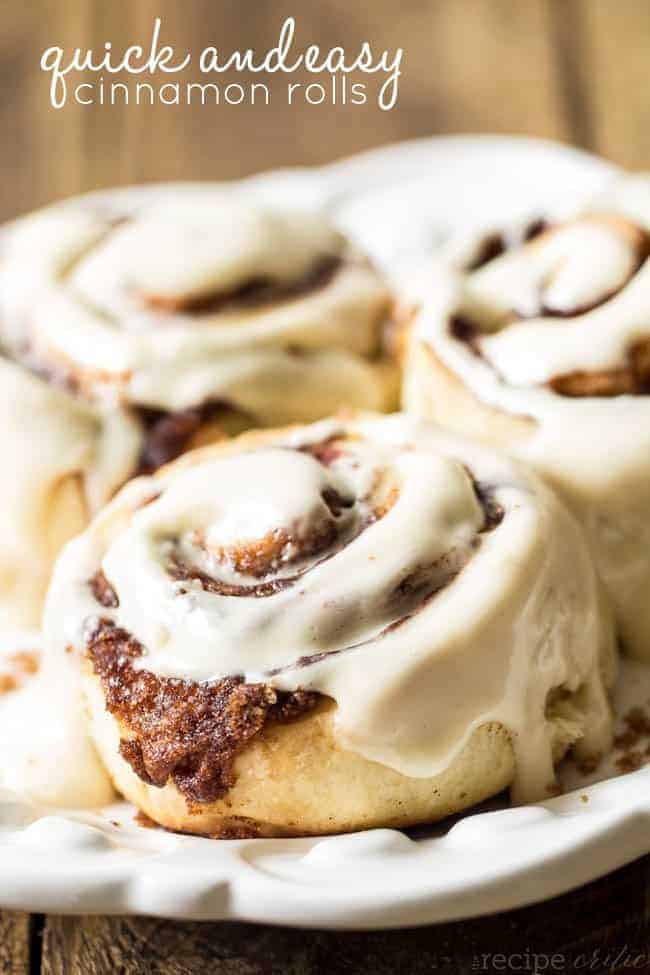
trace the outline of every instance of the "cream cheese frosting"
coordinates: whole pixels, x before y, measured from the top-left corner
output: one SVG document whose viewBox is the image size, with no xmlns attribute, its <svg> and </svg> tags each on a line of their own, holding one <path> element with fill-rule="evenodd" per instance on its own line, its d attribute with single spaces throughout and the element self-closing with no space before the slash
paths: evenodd
<svg viewBox="0 0 650 975">
<path fill-rule="evenodd" d="M 0 361 L 0 414 L 3 418 L 3 444 L 15 471 L 3 485 L 0 512 L 0 620 L 19 625 L 35 625 L 53 559 L 63 543 L 86 525 L 88 518 L 134 471 L 150 469 L 186 449 L 195 435 L 204 442 L 222 435 L 224 429 L 320 416 L 342 403 L 384 408 L 396 393 L 395 369 L 380 353 L 391 298 L 381 278 L 324 217 L 312 213 L 275 210 L 248 202 L 242 192 L 172 188 L 135 204 L 116 191 L 99 204 L 72 199 L 4 227 L 0 239 L 0 345 L 11 361 Z M 170 413 L 179 425 L 164 427 Z"/>
<path fill-rule="evenodd" d="M 170 191 L 132 213 L 119 206 L 97 210 L 87 203 L 73 203 L 38 213 L 14 224 L 5 234 L 0 274 L 0 316 L 4 341 L 16 356 L 29 356 L 43 368 L 63 373 L 90 396 L 173 412 L 210 401 L 224 401 L 264 423 L 316 418 L 343 404 L 384 409 L 394 392 L 390 367 L 381 359 L 382 331 L 389 317 L 391 297 L 381 277 L 320 214 L 276 210 L 251 203 L 240 193 Z"/>
<path fill-rule="evenodd" d="M 645 228 L 613 214 L 588 214 L 551 230 L 470 273 L 441 264 L 431 277 L 429 292 L 414 327 L 403 398 L 408 411 L 440 419 L 457 430 L 468 430 L 469 417 L 487 406 L 492 415 L 471 424 L 488 441 L 498 442 L 532 465 L 560 490 L 584 523 L 598 567 L 612 596 L 626 648 L 636 656 L 648 657 L 650 650 L 650 391 L 644 350 L 650 341 L 650 263 Z M 426 350 L 467 390 L 473 401 L 455 415 L 442 400 L 446 394 L 433 382 L 434 365 Z M 503 437 L 498 415 L 523 420 L 528 429 Z"/>
<path fill-rule="evenodd" d="M 0 359 L 0 446 L 6 471 L 0 482 L 0 625 L 35 626 L 39 624 L 41 607 L 54 559 L 65 542 L 84 528 L 91 514 L 107 501 L 135 469 L 140 443 L 139 430 L 131 419 L 118 412 L 105 413 L 91 405 L 82 403 L 7 360 Z"/>
<path fill-rule="evenodd" d="M 45 805 L 73 808 L 103 806 L 115 798 L 111 783 L 96 753 L 88 732 L 85 712 L 79 689 L 78 672 L 71 659 L 46 658 L 44 664 L 36 675 L 27 679 L 20 688 L 0 695 L 0 787 Z M 13 631 L 2 629 L 0 633 L 0 669 L 3 659 L 20 652 L 39 653 L 43 642 L 39 632 Z"/>
<path fill-rule="evenodd" d="M 137 639 L 144 649 L 136 665 L 161 676 L 204 682 L 235 675 L 281 689 L 317 691 L 337 701 L 336 734 L 342 746 L 409 776 L 428 777 L 448 766 L 477 727 L 494 720 L 509 729 L 518 765 L 514 793 L 519 799 L 541 798 L 554 782 L 552 696 L 569 698 L 579 751 L 593 756 L 608 748 L 612 721 L 605 688 L 612 681 L 615 656 L 610 619 L 579 527 L 550 491 L 518 466 L 473 443 L 454 438 L 434 426 L 397 415 L 328 421 L 269 434 L 263 444 L 246 438 L 188 455 L 163 473 L 129 483 L 83 534 L 68 545 L 57 566 L 45 614 L 46 653 L 55 661 L 83 652 L 86 636 L 100 617 Z M 115 598 L 100 604 L 91 580 L 101 571 Z"/>
</svg>

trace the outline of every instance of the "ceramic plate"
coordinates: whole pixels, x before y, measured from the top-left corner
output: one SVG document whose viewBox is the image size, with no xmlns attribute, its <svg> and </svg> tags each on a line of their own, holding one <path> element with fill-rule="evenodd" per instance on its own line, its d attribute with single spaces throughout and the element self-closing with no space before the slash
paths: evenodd
<svg viewBox="0 0 650 975">
<path fill-rule="evenodd" d="M 0 791 L 0 907 L 30 911 L 65 913 L 136 913 L 185 919 L 248 920 L 296 926 L 349 929 L 417 925 L 513 908 L 564 892 L 650 851 L 650 767 L 620 775 L 621 754 L 617 754 L 588 780 L 568 764 L 562 771 L 568 793 L 535 806 L 499 809 L 499 802 L 428 832 L 381 830 L 323 839 L 210 841 L 147 828 L 136 823 L 133 807 L 121 802 L 100 811 L 45 809 Z M 389 270 L 413 258 L 421 258 L 454 230 L 556 211 L 600 189 L 617 172 L 611 166 L 576 150 L 538 141 L 492 137 L 455 137 L 430 139 L 381 149 L 319 170 L 291 170 L 248 180 L 249 191 L 302 206 L 325 206 Z M 621 720 L 632 705 L 650 702 L 650 668 L 626 663 L 617 693 L 617 709 Z M 124 191 L 126 200 L 142 199 L 142 189 Z M 144 190 L 146 196 L 160 192 L 156 186 Z"/>
</svg>

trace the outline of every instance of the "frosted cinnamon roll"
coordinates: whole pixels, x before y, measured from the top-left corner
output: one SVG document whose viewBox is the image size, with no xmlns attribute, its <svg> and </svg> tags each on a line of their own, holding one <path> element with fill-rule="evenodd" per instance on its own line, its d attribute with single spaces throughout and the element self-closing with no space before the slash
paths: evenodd
<svg viewBox="0 0 650 975">
<path fill-rule="evenodd" d="M 553 226 L 526 243 L 471 270 L 441 269 L 412 331 L 404 391 L 404 404 L 409 411 L 505 448 L 534 465 L 560 492 L 583 522 L 599 570 L 613 600 L 623 645 L 636 657 L 650 657 L 650 359 L 650 238 L 645 228 L 619 215 L 600 213 Z"/>
<path fill-rule="evenodd" d="M 398 416 L 380 418 L 369 416 L 249 434 L 189 454 L 156 475 L 131 482 L 64 553 L 57 566 L 45 616 L 47 654 L 78 665 L 96 747 L 117 789 L 157 822 L 173 829 L 215 836 L 315 834 L 434 821 L 511 786 L 517 800 L 545 797 L 555 788 L 554 766 L 570 747 L 592 760 L 610 745 L 611 717 L 607 694 L 616 665 L 611 621 L 579 527 L 550 490 L 514 463 L 425 423 Z"/>
<path fill-rule="evenodd" d="M 31 628 L 39 625 L 43 601 L 53 563 L 63 545 L 86 526 L 90 518 L 137 469 L 140 441 L 139 428 L 130 417 L 115 411 L 107 413 L 76 400 L 15 364 L 0 358 L 0 448 L 5 468 L 0 483 L 0 627 Z"/>
<path fill-rule="evenodd" d="M 397 393 L 395 371 L 385 351 L 385 331 L 390 319 L 391 297 L 382 277 L 323 216 L 302 212 L 273 210 L 243 198 L 243 192 L 185 190 L 162 191 L 138 208 L 127 210 L 120 195 L 99 209 L 84 201 L 46 210 L 16 224 L 6 236 L 0 282 L 0 315 L 4 339 L 13 355 L 91 398 L 121 403 L 138 410 L 148 431 L 154 427 L 151 467 L 179 452 L 176 441 L 212 422 L 236 428 L 319 418 L 343 405 L 383 410 L 392 406 Z"/>
</svg>

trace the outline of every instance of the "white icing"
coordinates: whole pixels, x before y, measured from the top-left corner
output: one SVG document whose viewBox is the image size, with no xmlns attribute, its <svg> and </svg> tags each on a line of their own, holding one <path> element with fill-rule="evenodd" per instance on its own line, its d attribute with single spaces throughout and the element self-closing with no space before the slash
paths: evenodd
<svg viewBox="0 0 650 975">
<path fill-rule="evenodd" d="M 48 677 L 37 678 L 28 687 L 6 695 L 6 699 L 0 699 L 0 785 L 37 802 L 60 807 L 99 807 L 111 801 L 114 791 L 90 740 L 83 703 L 75 685 L 77 677 L 73 672 L 58 673 L 59 686 L 54 686 Z"/>
<path fill-rule="evenodd" d="M 479 340 L 480 349 L 503 377 L 513 386 L 524 386 L 544 383 L 557 376 L 580 370 L 595 371 L 620 367 L 626 364 L 626 351 L 633 343 L 648 334 L 642 309 L 650 305 L 650 262 L 646 262 L 630 283 L 612 299 L 585 315 L 559 319 L 541 317 L 514 323 Z"/>
<path fill-rule="evenodd" d="M 257 207 L 224 194 L 215 194 L 215 198 L 163 204 L 118 227 L 93 249 L 71 274 L 69 287 L 89 302 L 118 318 L 130 309 L 124 288 L 165 299 L 190 299 L 212 294 L 227 293 L 253 280 L 267 280 L 280 284 L 298 283 L 323 258 L 341 256 L 346 243 L 334 227 L 315 213 L 282 213 Z"/>
<path fill-rule="evenodd" d="M 526 318 L 533 318 L 546 307 L 565 314 L 592 304 L 616 291 L 636 270 L 637 258 L 627 238 L 606 223 L 584 220 L 574 222 L 546 233 L 526 246 L 513 249 L 471 274 L 466 285 L 469 305 L 477 304 L 491 318 L 507 318 L 513 311 Z"/>
<path fill-rule="evenodd" d="M 386 284 L 364 259 L 355 254 L 324 217 L 308 213 L 280 212 L 254 206 L 239 195 L 221 192 L 172 194 L 117 224 L 107 216 L 73 205 L 34 215 L 8 228 L 0 271 L 0 326 L 5 343 L 18 354 L 27 344 L 37 359 L 70 371 L 90 394 L 176 412 L 210 399 L 224 399 L 265 423 L 316 418 L 344 404 L 383 409 L 394 392 L 386 369 L 375 362 L 390 302 Z M 299 285 L 324 262 L 340 261 L 339 269 L 320 287 L 259 305 L 227 303 L 210 308 L 208 300 L 261 280 L 280 287 Z M 207 300 L 206 309 L 192 312 L 187 302 Z"/>
<path fill-rule="evenodd" d="M 596 196 L 589 199 L 586 208 L 589 213 L 619 214 L 646 227 L 650 227 L 650 174 L 645 172 L 619 175 L 607 183 L 605 187 Z"/>
<path fill-rule="evenodd" d="M 577 526 L 552 493 L 511 463 L 474 444 L 453 438 L 434 427 L 399 416 L 320 424 L 274 435 L 267 445 L 248 449 L 249 439 L 187 457 L 165 474 L 132 482 L 65 551 L 56 568 L 45 617 L 47 652 L 58 660 L 69 645 L 82 651 L 86 621 L 102 615 L 135 635 L 147 651 L 137 664 L 157 674 L 203 680 L 238 674 L 289 690 L 312 688 L 337 700 L 337 734 L 342 745 L 414 777 L 430 776 L 446 767 L 476 728 L 487 721 L 500 721 L 511 731 L 517 760 L 516 795 L 524 799 L 542 796 L 553 781 L 552 726 L 545 709 L 548 693 L 558 687 L 581 692 L 585 754 L 607 748 L 611 720 L 600 665 L 613 659 L 612 631 L 601 603 L 598 582 Z M 237 568 L 232 543 L 282 537 L 306 538 L 329 517 L 322 495 L 328 489 L 350 502 L 340 510 L 338 538 L 323 551 L 283 551 L 264 580 L 294 577 L 292 584 L 267 596 L 225 595 L 204 590 L 198 582 L 174 580 L 168 569 L 172 554 L 223 582 L 251 586 L 261 581 Z M 345 451 L 327 467 L 298 448 L 342 431 L 349 437 Z M 476 540 L 485 520 L 467 468 L 506 511 L 502 523 Z M 119 608 L 103 608 L 94 600 L 87 581 L 101 567 L 119 598 Z M 427 592 L 408 596 L 408 582 L 425 574 Z M 367 523 L 373 505 L 390 505 L 382 517 Z M 306 666 L 297 661 L 312 654 L 319 655 Z"/>
<path fill-rule="evenodd" d="M 78 687 L 78 669 L 67 655 L 60 659 L 46 658 L 44 667 L 18 690 L 0 695 L 0 786 L 42 804 L 72 808 L 76 806 L 97 807 L 110 802 L 114 794 L 109 779 L 98 758 L 88 734 L 86 718 Z M 41 639 L 39 633 L 4 632 L 0 633 L 0 659 L 19 650 L 39 650 Z"/>
<path fill-rule="evenodd" d="M 470 274 L 439 266 L 415 327 L 411 366 L 405 382 L 404 403 L 409 412 L 440 419 L 461 431 L 467 419 L 453 415 L 430 388 L 428 359 L 418 351 L 428 347 L 480 402 L 512 416 L 532 419 L 530 433 L 508 442 L 511 452 L 533 464 L 563 494 L 584 523 L 600 572 L 613 598 L 625 645 L 635 656 L 650 655 L 650 415 L 649 396 L 567 397 L 557 395 L 546 383 L 553 378 L 574 372 L 618 369 L 626 365 L 627 352 L 634 342 L 650 336 L 650 260 L 627 280 L 637 261 L 627 231 L 616 232 L 608 218 L 602 224 L 592 217 L 546 235 L 547 244 L 538 239 Z M 568 312 L 573 302 L 603 302 L 584 314 L 554 318 L 536 310 L 542 270 L 549 273 L 546 283 L 553 291 L 555 305 Z M 449 331 L 450 317 L 464 310 L 486 330 L 476 338 L 481 357 Z M 538 317 L 513 321 L 506 309 L 531 310 Z M 497 434 L 486 421 L 482 430 L 488 441 Z"/>
<path fill-rule="evenodd" d="M 133 422 L 118 412 L 108 415 L 80 402 L 8 361 L 0 359 L 0 449 L 5 467 L 0 486 L 0 621 L 6 625 L 38 625 L 42 602 L 54 559 L 65 542 L 84 528 L 91 514 L 112 495 L 130 475 L 135 465 L 139 448 L 139 433 Z"/>
</svg>

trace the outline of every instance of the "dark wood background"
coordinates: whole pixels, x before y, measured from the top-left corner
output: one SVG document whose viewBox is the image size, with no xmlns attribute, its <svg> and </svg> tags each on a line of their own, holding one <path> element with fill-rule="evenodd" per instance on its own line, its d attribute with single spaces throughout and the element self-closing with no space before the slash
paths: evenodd
<svg viewBox="0 0 650 975">
<path fill-rule="evenodd" d="M 61 196 L 88 189 L 144 180 L 235 177 L 268 167 L 323 162 L 393 140 L 439 133 L 484 131 L 528 134 L 564 140 L 599 152 L 630 167 L 650 166 L 650 99 L 647 91 L 650 42 L 650 1 L 639 0 L 301 0 L 161 0 L 0 0 L 0 219 Z M 297 46 L 317 41 L 324 49 L 342 43 L 351 53 L 366 38 L 378 49 L 404 47 L 405 57 L 399 106 L 388 113 L 375 108 L 289 107 L 279 101 L 270 107 L 68 106 L 57 112 L 48 105 L 47 80 L 39 68 L 40 53 L 52 44 L 100 48 L 110 39 L 116 49 L 149 39 L 154 16 L 163 18 L 163 40 L 196 53 L 210 43 L 227 51 L 251 46 L 262 52 L 275 43 L 285 16 L 298 17 Z"/>
<path fill-rule="evenodd" d="M 67 918 L 0 914 L 0 972 L 6 975 L 244 975 L 453 975 L 478 972 L 571 973 L 594 975 L 650 972 L 649 920 L 650 858 L 646 858 L 599 881 L 554 901 L 498 916 L 407 931 L 345 933 L 289 930 L 246 924 L 177 923 L 141 918 Z"/>
<path fill-rule="evenodd" d="M 301 0 L 71 0 L 0 0 L 0 220 L 54 199 L 88 189 L 147 180 L 230 178 L 277 166 L 321 163 L 389 141 L 437 133 L 482 132 L 518 133 L 558 139 L 591 149 L 629 167 L 650 167 L 650 0 Z M 408 933 L 342 934 L 282 931 L 247 925 L 192 925 L 128 919 L 77 919 L 0 914 L 0 973 L 179 975 L 194 972 L 234 975 L 336 975 L 353 972 L 381 975 L 510 970 L 497 959 L 481 960 L 482 953 L 510 955 L 515 969 L 521 952 L 563 953 L 566 964 L 553 970 L 629 971 L 634 956 L 637 971 L 650 972 L 650 859 L 645 859 L 587 888 L 550 903 L 503 916 Z M 273 107 L 67 107 L 57 112 L 48 105 L 47 80 L 38 68 L 41 51 L 52 44 L 100 48 L 107 39 L 117 48 L 148 39 L 154 16 L 162 16 L 164 41 L 195 52 L 212 43 L 226 50 L 252 46 L 264 51 L 276 41 L 281 22 L 291 14 L 298 18 L 298 44 L 344 45 L 351 51 L 367 38 L 379 49 L 401 46 L 406 51 L 399 106 L 387 114 L 375 108 Z"/>
</svg>

